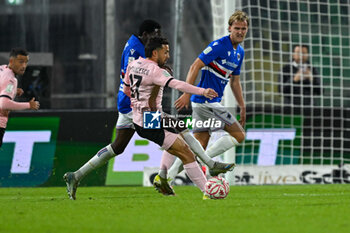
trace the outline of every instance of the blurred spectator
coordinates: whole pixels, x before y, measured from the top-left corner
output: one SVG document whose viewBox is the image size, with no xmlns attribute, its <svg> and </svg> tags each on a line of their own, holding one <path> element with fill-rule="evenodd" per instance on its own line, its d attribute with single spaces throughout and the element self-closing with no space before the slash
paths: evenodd
<svg viewBox="0 0 350 233">
<path fill-rule="evenodd" d="M 308 46 L 304 45 L 295 45 L 293 51 L 293 59 L 291 63 L 284 66 L 282 72 L 282 76 L 279 77 L 279 92 L 283 93 L 284 104 L 291 104 L 294 106 L 298 106 L 302 105 L 306 106 L 313 105 L 313 96 L 321 94 L 320 82 L 320 78 L 317 69 L 311 66 L 309 62 L 309 50 Z"/>
</svg>

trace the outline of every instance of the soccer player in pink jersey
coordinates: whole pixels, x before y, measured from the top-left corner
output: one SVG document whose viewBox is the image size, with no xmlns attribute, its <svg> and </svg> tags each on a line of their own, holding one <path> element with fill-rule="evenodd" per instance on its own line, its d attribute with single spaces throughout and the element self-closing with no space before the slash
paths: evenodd
<svg viewBox="0 0 350 233">
<path fill-rule="evenodd" d="M 104 164 L 110 159 L 123 153 L 123 152 L 133 135 L 135 131 L 133 123 L 133 117 L 130 105 L 130 98 L 124 94 L 123 89 L 124 83 L 122 79 L 118 94 L 118 111 L 119 109 L 118 120 L 116 126 L 116 137 L 114 141 L 100 150 L 87 162 L 77 170 L 74 172 L 66 172 L 63 177 L 67 186 L 67 193 L 70 199 L 75 200 L 78 186 L 80 181 L 93 170 L 96 169 Z M 127 67 L 130 62 L 140 57 L 145 57 L 144 45 L 149 38 L 155 36 L 160 36 L 161 30 L 161 26 L 156 22 L 152 20 L 146 20 L 140 25 L 139 32 L 139 36 L 133 35 L 126 44 L 122 55 L 121 76 L 124 79 Z M 211 168 L 223 173 L 231 170 L 233 164 L 220 163 L 213 160 L 208 156 L 206 156 L 204 150 L 196 139 L 192 135 L 189 131 L 181 133 L 193 151 Z M 166 177 L 167 173 L 167 167 L 170 167 L 175 158 L 174 156 L 165 151 L 164 150 L 161 163 L 160 176 Z M 170 68 L 163 64 L 162 67 L 168 71 L 171 72 Z M 167 195 L 167 190 L 161 190 L 163 194 Z"/>
<path fill-rule="evenodd" d="M 205 89 L 196 87 L 175 79 L 165 70 L 161 68 L 169 58 L 169 46 L 166 39 L 159 37 L 152 37 L 145 46 L 146 59 L 140 58 L 129 64 L 125 77 L 124 84 L 124 92 L 131 97 L 131 103 L 133 111 L 133 120 L 136 131 L 139 135 L 156 143 L 169 153 L 178 157 L 183 161 L 185 171 L 189 177 L 203 193 L 206 180 L 204 175 L 195 159 L 195 155 L 191 150 L 189 146 L 183 138 L 182 133 L 178 134 L 171 128 L 161 128 L 152 129 L 144 128 L 144 114 L 150 111 L 156 111 L 153 116 L 157 117 L 162 114 L 162 100 L 163 88 L 167 86 L 188 93 L 202 95 L 210 99 L 215 98 L 218 94 L 210 88 Z M 165 177 L 161 177 L 160 183 L 154 183 L 155 187 L 164 194 L 171 195 L 175 194 Z M 163 154 L 163 159 L 166 154 Z"/>
<path fill-rule="evenodd" d="M 14 101 L 15 97 L 23 94 L 23 90 L 21 88 L 17 88 L 17 82 L 16 75 L 23 75 L 26 69 L 29 59 L 28 52 L 24 49 L 19 48 L 15 48 L 11 50 L 9 64 L 0 66 L 0 148 L 3 142 L 3 138 L 7 124 L 10 110 L 19 110 L 32 109 L 36 110 L 39 109 L 40 103 L 33 98 L 28 102 L 21 103 Z"/>
<path fill-rule="evenodd" d="M 161 34 L 161 26 L 158 22 L 148 19 L 142 22 L 139 27 L 139 31 L 138 35 L 132 35 L 127 42 L 124 47 L 121 59 L 120 76 L 121 80 L 118 95 L 118 119 L 116 125 L 116 134 L 115 139 L 113 142 L 99 150 L 93 157 L 77 170 L 74 172 L 68 172 L 64 174 L 63 179 L 65 180 L 67 187 L 67 193 L 70 199 L 75 200 L 78 186 L 80 181 L 92 171 L 100 167 L 114 157 L 122 154 L 133 136 L 135 131 L 132 120 L 132 110 L 130 106 L 130 99 L 123 91 L 123 81 L 128 64 L 132 61 L 141 57 L 145 57 L 144 46 L 148 39 L 150 37 Z"/>
</svg>

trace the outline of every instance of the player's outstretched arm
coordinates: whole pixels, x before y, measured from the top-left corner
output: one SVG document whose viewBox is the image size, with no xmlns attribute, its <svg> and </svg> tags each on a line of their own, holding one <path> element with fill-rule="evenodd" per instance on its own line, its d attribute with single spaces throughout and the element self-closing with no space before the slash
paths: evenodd
<svg viewBox="0 0 350 233">
<path fill-rule="evenodd" d="M 205 89 L 203 96 L 205 96 L 207 98 L 212 99 L 218 96 L 217 92 L 214 90 L 210 88 L 206 88 L 208 89 Z"/>
<path fill-rule="evenodd" d="M 11 100 L 11 99 L 4 97 L 0 97 L 0 109 L 7 110 L 20 110 L 31 109 L 35 109 L 35 110 L 39 109 L 40 105 L 38 101 L 35 101 L 34 97 L 31 101 L 27 102 L 16 102 Z"/>
<path fill-rule="evenodd" d="M 198 87 L 195 86 L 179 80 L 173 79 L 169 82 L 168 86 L 172 88 L 176 89 L 185 93 L 200 95 L 202 95 L 206 97 L 211 99 L 217 97 L 218 95 L 214 90 L 210 88 L 206 89 Z"/>
</svg>

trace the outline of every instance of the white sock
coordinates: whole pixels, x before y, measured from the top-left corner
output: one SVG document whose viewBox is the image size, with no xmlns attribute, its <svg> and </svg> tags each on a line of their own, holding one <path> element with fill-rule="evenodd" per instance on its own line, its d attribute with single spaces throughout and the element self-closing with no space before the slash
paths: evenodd
<svg viewBox="0 0 350 233">
<path fill-rule="evenodd" d="M 206 151 L 206 154 L 210 157 L 212 158 L 224 153 L 226 151 L 230 149 L 235 146 L 239 145 L 238 141 L 233 137 L 230 135 L 224 135 L 224 136 L 215 141 Z"/>
<path fill-rule="evenodd" d="M 178 158 L 177 157 L 175 161 L 168 171 L 168 178 L 172 179 L 170 180 L 175 180 L 175 178 L 180 172 L 184 170 L 182 161 Z"/>
<path fill-rule="evenodd" d="M 234 146 L 240 145 L 239 144 L 235 138 L 230 135 L 224 135 L 224 136 L 218 139 L 211 147 L 206 150 L 206 155 L 212 158 L 223 153 Z M 182 171 L 184 170 L 182 162 L 178 157 L 168 171 L 168 177 L 173 180 L 174 180 L 177 175 L 178 174 Z M 199 143 L 197 140 L 196 141 Z"/>
<path fill-rule="evenodd" d="M 160 169 L 158 173 L 158 175 L 162 178 L 167 179 L 167 170 L 164 170 Z"/>
<path fill-rule="evenodd" d="M 211 157 L 209 157 L 198 140 L 193 136 L 189 130 L 185 130 L 187 131 L 182 132 L 184 139 L 190 147 L 193 152 L 210 168 L 212 168 L 215 162 L 216 161 L 213 161 Z"/>
<path fill-rule="evenodd" d="M 109 145 L 103 148 L 94 156 L 78 170 L 75 173 L 74 171 L 75 178 L 79 181 L 93 170 L 103 165 L 110 159 L 115 156 L 116 156 L 112 149 L 111 145 Z"/>
</svg>

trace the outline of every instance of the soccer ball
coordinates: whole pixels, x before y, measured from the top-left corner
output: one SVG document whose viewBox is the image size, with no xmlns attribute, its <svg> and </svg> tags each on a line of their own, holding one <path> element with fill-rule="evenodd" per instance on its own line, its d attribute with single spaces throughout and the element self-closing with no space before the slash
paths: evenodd
<svg viewBox="0 0 350 233">
<path fill-rule="evenodd" d="M 208 180 L 205 185 L 205 195 L 206 195 L 212 199 L 224 199 L 228 194 L 230 189 L 229 186 L 228 182 L 222 177 L 221 177 L 216 176 L 209 179 Z"/>
</svg>

